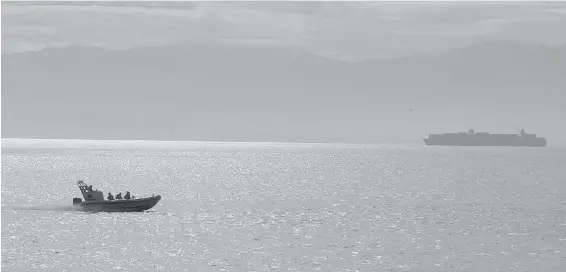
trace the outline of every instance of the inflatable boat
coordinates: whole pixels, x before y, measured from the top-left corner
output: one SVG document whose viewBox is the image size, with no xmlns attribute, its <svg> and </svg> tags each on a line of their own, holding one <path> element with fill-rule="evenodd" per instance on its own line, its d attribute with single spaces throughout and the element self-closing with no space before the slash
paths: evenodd
<svg viewBox="0 0 566 272">
<path fill-rule="evenodd" d="M 83 211 L 108 212 L 141 212 L 152 208 L 160 201 L 161 197 L 160 195 L 155 195 L 150 197 L 125 199 L 105 200 L 102 192 L 97 190 L 92 190 L 92 186 L 88 186 L 82 181 L 77 181 L 78 185 L 84 199 L 84 201 L 80 198 L 73 198 L 73 206 L 78 207 Z"/>
</svg>

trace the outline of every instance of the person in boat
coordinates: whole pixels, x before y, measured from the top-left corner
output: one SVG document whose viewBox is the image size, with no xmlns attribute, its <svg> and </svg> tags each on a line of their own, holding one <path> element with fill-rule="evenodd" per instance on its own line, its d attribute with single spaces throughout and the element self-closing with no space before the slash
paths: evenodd
<svg viewBox="0 0 566 272">
<path fill-rule="evenodd" d="M 123 199 L 121 193 L 119 193 L 116 195 L 116 199 Z"/>
<path fill-rule="evenodd" d="M 107 198 L 109 200 L 114 200 L 114 198 L 110 192 L 109 191 Z"/>
<path fill-rule="evenodd" d="M 92 186 L 91 184 L 89 187 L 88 185 L 89 190 L 92 191 L 93 191 Z"/>
<path fill-rule="evenodd" d="M 128 199 L 127 200 L 131 198 L 130 196 L 130 192 L 128 191 L 127 191 L 124 197 L 124 199 Z"/>
</svg>

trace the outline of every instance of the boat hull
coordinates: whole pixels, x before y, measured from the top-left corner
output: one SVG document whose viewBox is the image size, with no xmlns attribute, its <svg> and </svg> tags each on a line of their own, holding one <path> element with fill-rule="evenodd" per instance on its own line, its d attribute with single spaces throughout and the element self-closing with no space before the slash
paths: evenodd
<svg viewBox="0 0 566 272">
<path fill-rule="evenodd" d="M 124 200 L 126 199 L 116 200 L 88 201 L 77 204 L 74 206 L 79 206 L 82 211 L 107 212 L 141 212 L 152 208 L 160 201 L 161 197 L 160 195 L 145 198 Z"/>
<path fill-rule="evenodd" d="M 546 147 L 546 140 L 543 138 L 538 138 L 534 140 L 504 140 L 480 139 L 482 140 L 474 139 L 445 139 L 439 140 L 427 139 L 423 139 L 424 143 L 428 146 L 485 146 L 498 147 L 496 146 L 505 147 Z"/>
</svg>

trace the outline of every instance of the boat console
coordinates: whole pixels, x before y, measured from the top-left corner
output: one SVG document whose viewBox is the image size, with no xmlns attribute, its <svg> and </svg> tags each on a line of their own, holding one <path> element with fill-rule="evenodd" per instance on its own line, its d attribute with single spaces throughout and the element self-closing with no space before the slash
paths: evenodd
<svg viewBox="0 0 566 272">
<path fill-rule="evenodd" d="M 92 187 L 87 186 L 82 180 L 77 181 L 79 188 L 80 189 L 84 199 L 86 202 L 91 201 L 103 201 L 104 197 L 103 193 L 97 190 L 92 190 Z M 72 201 L 75 203 L 75 200 Z"/>
</svg>

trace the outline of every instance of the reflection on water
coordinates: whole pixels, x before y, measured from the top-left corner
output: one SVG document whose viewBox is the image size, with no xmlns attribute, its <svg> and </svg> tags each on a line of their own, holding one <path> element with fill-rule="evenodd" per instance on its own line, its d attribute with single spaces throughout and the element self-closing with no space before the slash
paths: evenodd
<svg viewBox="0 0 566 272">
<path fill-rule="evenodd" d="M 404 148 L 368 146 L 279 146 L 234 148 L 233 144 L 180 149 L 104 150 L 94 147 L 87 149 L 2 149 L 2 269 L 6 271 L 110 271 L 115 270 L 150 271 L 472 271 L 562 271 L 566 258 L 566 213 L 565 152 L 548 149 L 528 149 Z M 72 199 L 81 195 L 75 183 L 80 178 L 95 188 L 114 194 L 128 190 L 137 196 L 160 194 L 163 198 L 153 210 L 141 213 L 86 213 L 73 210 Z"/>
</svg>

